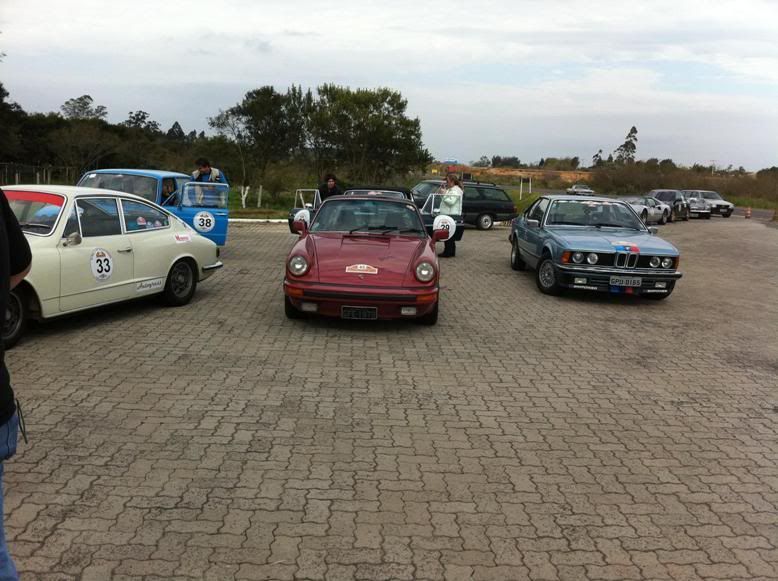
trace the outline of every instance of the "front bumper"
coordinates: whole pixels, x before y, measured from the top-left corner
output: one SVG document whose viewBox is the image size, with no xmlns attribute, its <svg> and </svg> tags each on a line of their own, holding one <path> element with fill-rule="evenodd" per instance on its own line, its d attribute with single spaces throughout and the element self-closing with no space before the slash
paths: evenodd
<svg viewBox="0 0 778 581">
<path fill-rule="evenodd" d="M 201 271 L 200 282 L 212 276 L 215 272 L 223 267 L 223 264 L 220 260 L 212 264 L 203 266 L 202 265 Z"/>
<path fill-rule="evenodd" d="M 377 318 L 382 320 L 399 319 L 410 319 L 424 316 L 433 310 L 439 299 L 439 287 L 411 287 L 407 288 L 395 287 L 372 287 L 314 283 L 306 283 L 284 279 L 284 292 L 294 307 L 299 310 L 334 317 L 341 317 L 341 307 L 375 307 L 377 311 Z M 416 308 L 413 315 L 403 314 L 401 309 Z M 314 312 L 309 305 L 304 310 L 303 303 L 316 306 Z"/>
<path fill-rule="evenodd" d="M 561 286 L 572 289 L 637 295 L 650 294 L 668 294 L 674 288 L 675 282 L 682 277 L 682 272 L 675 270 L 647 269 L 642 268 L 628 269 L 605 267 L 594 267 L 575 265 L 555 265 L 558 281 Z M 641 286 L 635 287 L 611 286 L 611 277 L 619 277 L 641 280 Z"/>
<path fill-rule="evenodd" d="M 710 208 L 704 209 L 694 208 L 690 208 L 690 215 L 696 217 L 701 217 L 710 216 L 712 211 Z"/>
<path fill-rule="evenodd" d="M 711 208 L 711 213 L 713 214 L 724 215 L 729 215 L 734 211 L 734 207 L 718 206 Z"/>
</svg>

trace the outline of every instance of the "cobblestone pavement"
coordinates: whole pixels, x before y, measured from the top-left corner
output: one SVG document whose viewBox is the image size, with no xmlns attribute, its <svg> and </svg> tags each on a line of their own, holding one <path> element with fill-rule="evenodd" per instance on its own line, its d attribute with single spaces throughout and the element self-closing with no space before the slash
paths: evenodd
<svg viewBox="0 0 778 581">
<path fill-rule="evenodd" d="M 31 440 L 6 467 L 6 527 L 23 579 L 679 579 L 775 579 L 778 575 L 778 312 L 776 254 L 778 231 L 753 221 L 717 219 L 664 226 L 661 233 L 682 248 L 684 277 L 672 298 L 662 303 L 578 294 L 555 299 L 538 293 L 531 274 L 511 271 L 506 229 L 467 232 L 455 259 L 443 263 L 443 301 L 439 326 L 284 319 L 281 286 L 284 258 L 294 238 L 280 226 L 237 226 L 224 253 L 225 270 L 200 287 L 191 306 L 168 310 L 152 302 L 113 307 L 40 327 L 8 356 L 19 397 L 24 401 Z"/>
</svg>

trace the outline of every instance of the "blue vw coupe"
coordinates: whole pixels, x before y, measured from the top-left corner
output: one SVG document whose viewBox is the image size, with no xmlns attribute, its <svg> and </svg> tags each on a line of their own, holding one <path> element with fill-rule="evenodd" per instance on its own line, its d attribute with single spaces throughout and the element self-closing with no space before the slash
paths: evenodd
<svg viewBox="0 0 778 581">
<path fill-rule="evenodd" d="M 682 275 L 679 271 L 679 251 L 671 244 L 655 235 L 656 229 L 647 227 L 628 203 L 610 198 L 563 195 L 547 195 L 539 198 L 521 215 L 513 220 L 509 237 L 511 244 L 511 265 L 514 270 L 524 270 L 528 267 L 535 269 L 537 286 L 542 293 L 553 295 L 559 294 L 565 289 L 574 289 L 636 295 L 659 300 L 669 296 Z"/>
</svg>

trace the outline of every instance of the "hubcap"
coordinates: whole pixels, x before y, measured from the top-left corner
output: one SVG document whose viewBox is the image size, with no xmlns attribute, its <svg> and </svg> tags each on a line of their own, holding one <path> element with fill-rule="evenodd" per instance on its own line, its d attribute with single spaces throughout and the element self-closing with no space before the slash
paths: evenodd
<svg viewBox="0 0 778 581">
<path fill-rule="evenodd" d="M 547 260 L 541 265 L 539 273 L 539 278 L 541 283 L 544 288 L 551 288 L 555 283 L 555 277 L 554 273 L 553 266 L 550 260 Z"/>
<path fill-rule="evenodd" d="M 483 216 L 481 221 L 484 229 L 488 229 L 492 226 L 492 221 L 491 217 L 487 215 L 488 216 Z"/>
<path fill-rule="evenodd" d="M 192 281 L 192 273 L 190 267 L 184 263 L 180 263 L 174 267 L 173 271 L 171 274 L 171 288 L 174 294 L 179 297 L 186 296 L 191 287 Z"/>
<path fill-rule="evenodd" d="M 11 293 L 8 298 L 5 320 L 3 325 L 2 336 L 4 338 L 13 336 L 18 330 L 22 317 L 22 308 L 20 300 L 15 294 Z"/>
</svg>

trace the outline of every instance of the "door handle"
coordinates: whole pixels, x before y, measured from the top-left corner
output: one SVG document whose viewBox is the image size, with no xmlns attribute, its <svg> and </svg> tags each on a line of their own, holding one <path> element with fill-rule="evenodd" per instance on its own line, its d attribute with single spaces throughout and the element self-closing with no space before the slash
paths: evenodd
<svg viewBox="0 0 778 581">
<path fill-rule="evenodd" d="M 130 247 L 131 248 L 118 249 L 118 252 L 121 253 L 128 253 L 132 252 L 132 248 Z"/>
</svg>

